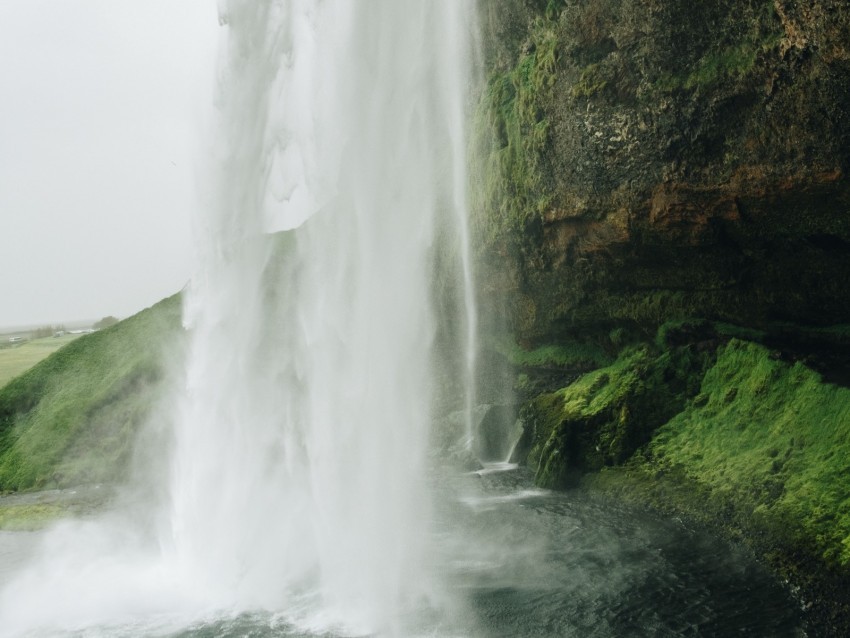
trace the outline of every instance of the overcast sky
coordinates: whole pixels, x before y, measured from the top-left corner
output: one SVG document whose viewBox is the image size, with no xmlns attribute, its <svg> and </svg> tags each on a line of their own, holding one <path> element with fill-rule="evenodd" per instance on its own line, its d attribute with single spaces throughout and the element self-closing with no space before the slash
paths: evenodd
<svg viewBox="0 0 850 638">
<path fill-rule="evenodd" d="M 190 225 L 195 200 L 197 151 L 206 132 L 201 124 L 212 101 L 212 80 L 219 27 L 214 0 L 1 0 L 0 10 L 0 327 L 94 319 L 112 315 L 124 318 L 181 289 L 191 276 L 194 261 Z"/>
</svg>

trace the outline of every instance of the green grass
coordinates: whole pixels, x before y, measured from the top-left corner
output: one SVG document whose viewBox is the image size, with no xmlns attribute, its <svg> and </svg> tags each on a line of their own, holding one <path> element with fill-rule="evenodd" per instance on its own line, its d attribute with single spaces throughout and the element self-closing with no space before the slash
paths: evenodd
<svg viewBox="0 0 850 638">
<path fill-rule="evenodd" d="M 75 485 L 119 479 L 127 469 L 133 436 L 147 416 L 159 393 L 164 375 L 163 350 L 180 331 L 180 295 L 176 295 L 107 329 L 78 338 L 0 388 L 0 492 Z"/>
<path fill-rule="evenodd" d="M 67 334 L 60 337 L 48 337 L 29 341 L 20 345 L 0 349 L 0 388 L 13 378 L 29 369 L 49 355 L 80 336 L 76 334 Z"/>
<path fill-rule="evenodd" d="M 71 517 L 88 517 L 102 510 L 103 506 L 110 501 L 114 493 L 112 490 L 98 486 L 88 488 L 82 487 L 71 490 L 60 490 L 0 496 L 0 530 L 18 531 L 39 529 L 59 519 Z"/>
</svg>

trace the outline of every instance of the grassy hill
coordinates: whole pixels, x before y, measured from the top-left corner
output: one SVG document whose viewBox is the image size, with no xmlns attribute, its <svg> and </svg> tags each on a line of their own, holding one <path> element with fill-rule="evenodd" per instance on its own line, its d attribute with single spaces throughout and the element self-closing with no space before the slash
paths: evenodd
<svg viewBox="0 0 850 638">
<path fill-rule="evenodd" d="M 128 467 L 134 433 L 145 420 L 163 387 L 166 349 L 175 342 L 182 330 L 180 295 L 175 295 L 109 328 L 74 340 L 0 388 L 0 492 L 78 485 L 120 479 Z"/>
</svg>

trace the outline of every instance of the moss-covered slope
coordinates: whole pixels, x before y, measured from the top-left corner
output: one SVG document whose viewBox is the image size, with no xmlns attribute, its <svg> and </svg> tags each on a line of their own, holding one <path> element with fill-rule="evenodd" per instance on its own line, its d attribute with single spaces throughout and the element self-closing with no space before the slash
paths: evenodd
<svg viewBox="0 0 850 638">
<path fill-rule="evenodd" d="M 537 482 L 550 488 L 576 483 L 581 474 L 608 466 L 639 464 L 653 471 L 681 475 L 760 522 L 785 526 L 791 539 L 815 548 L 826 563 L 850 566 L 850 409 L 850 389 L 824 383 L 819 374 L 800 363 L 783 362 L 774 351 L 755 343 L 732 339 L 710 352 L 699 352 L 690 345 L 653 351 L 649 346 L 626 350 L 613 364 L 587 374 L 561 390 L 535 397 L 526 407 L 523 419 L 536 431 L 527 462 L 537 470 Z"/>
<path fill-rule="evenodd" d="M 544 487 L 561 488 L 575 483 L 582 473 L 625 462 L 642 445 L 649 441 L 656 429 L 682 410 L 687 399 L 695 392 L 694 383 L 704 365 L 704 357 L 695 354 L 689 349 L 652 353 L 647 345 L 625 351 L 613 364 L 583 376 L 562 390 L 537 396 L 525 409 L 524 419 L 535 427 L 535 435 L 528 457 L 529 464 L 537 468 L 536 482 Z"/>
<path fill-rule="evenodd" d="M 180 295 L 176 295 L 109 328 L 77 339 L 0 388 L 0 491 L 66 486 L 119 479 L 127 469 L 134 434 L 148 414 L 161 389 L 167 348 L 175 346 L 181 327 Z"/>
<path fill-rule="evenodd" d="M 648 463 L 659 470 L 679 466 L 687 477 L 767 524 L 783 526 L 794 541 L 816 548 L 827 563 L 850 567 L 850 393 L 850 389 L 823 383 L 819 375 L 799 362 L 792 364 L 777 360 L 767 348 L 751 343 L 733 340 L 718 350 L 717 362 L 704 375 L 699 394 L 661 428 L 647 449 Z"/>
<path fill-rule="evenodd" d="M 528 395 L 520 414 L 525 430 L 524 460 L 535 472 L 535 481 L 543 487 L 562 488 L 584 485 L 714 526 L 728 535 L 746 542 L 783 576 L 801 588 L 801 596 L 810 611 L 814 635 L 844 635 L 850 626 L 850 445 L 850 389 L 827 382 L 793 354 L 729 335 L 768 336 L 704 321 L 684 321 L 663 326 L 656 339 L 624 348 L 613 363 L 582 375 L 559 390 Z"/>
</svg>

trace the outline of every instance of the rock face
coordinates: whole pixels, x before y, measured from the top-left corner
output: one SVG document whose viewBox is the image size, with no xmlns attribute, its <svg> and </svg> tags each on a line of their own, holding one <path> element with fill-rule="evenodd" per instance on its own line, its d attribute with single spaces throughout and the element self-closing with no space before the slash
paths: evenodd
<svg viewBox="0 0 850 638">
<path fill-rule="evenodd" d="M 474 147 L 482 167 L 473 191 L 480 278 L 480 304 L 492 363 L 501 356 L 513 373 L 524 433 L 518 448 L 541 486 L 591 485 L 700 520 L 750 544 L 775 570 L 797 586 L 816 635 L 850 636 L 850 387 L 850 81 L 850 4 L 843 0 L 727 0 L 491 0 L 482 4 L 485 83 L 476 115 Z"/>
<path fill-rule="evenodd" d="M 656 325 L 673 318 L 696 316 L 761 327 L 777 322 L 823 325 L 842 323 L 850 316 L 850 296 L 843 291 L 850 272 L 850 8 L 843 0 L 735 0 L 719 3 L 674 0 L 504 0 L 485 5 L 483 19 L 488 80 L 479 111 L 477 145 L 485 164 L 475 204 L 482 239 L 480 251 L 491 277 L 485 281 L 483 303 L 509 308 L 509 322 L 520 339 L 543 342 L 580 328 L 621 324 Z"/>
</svg>

